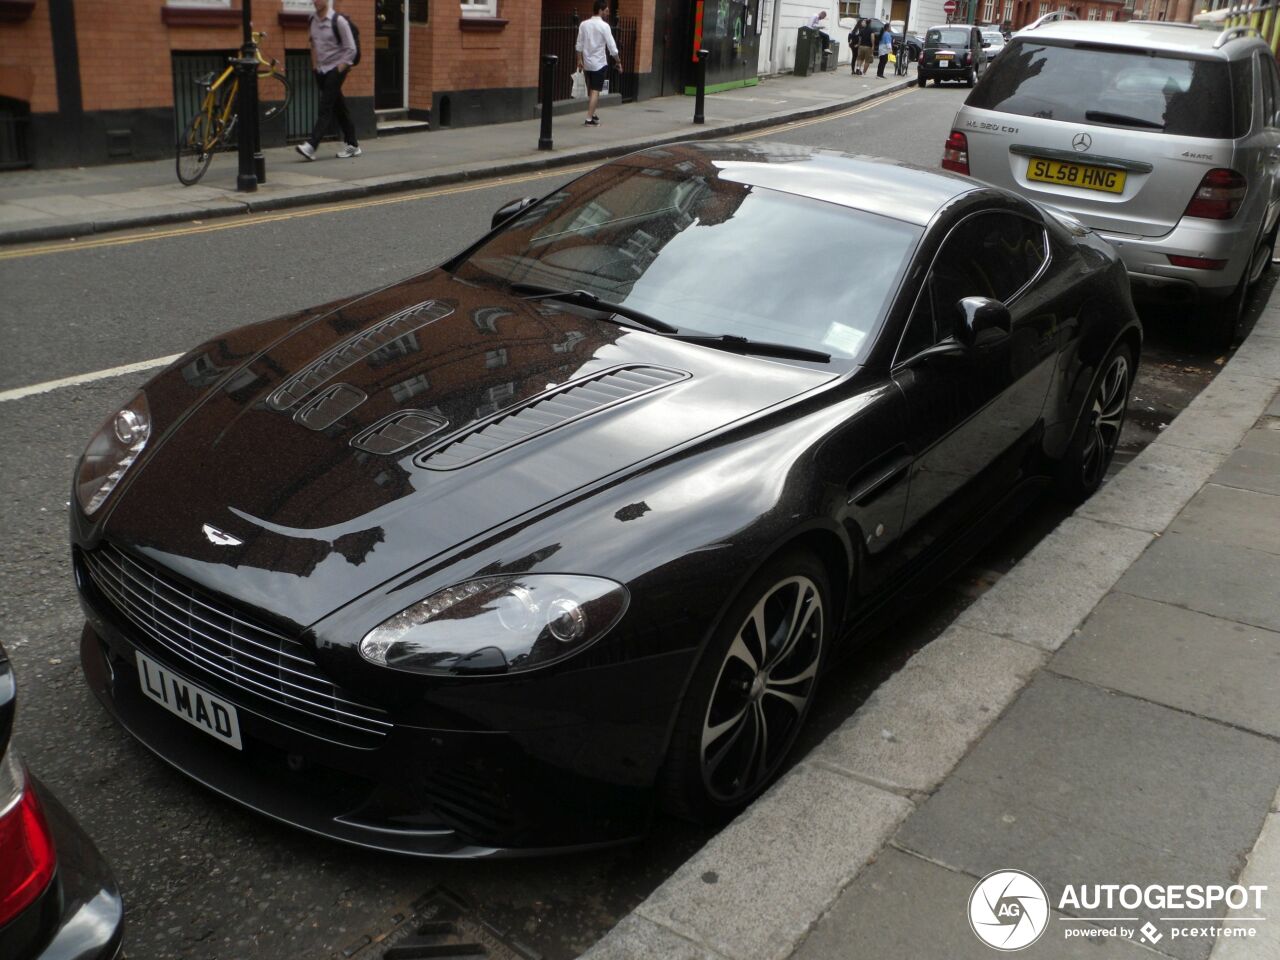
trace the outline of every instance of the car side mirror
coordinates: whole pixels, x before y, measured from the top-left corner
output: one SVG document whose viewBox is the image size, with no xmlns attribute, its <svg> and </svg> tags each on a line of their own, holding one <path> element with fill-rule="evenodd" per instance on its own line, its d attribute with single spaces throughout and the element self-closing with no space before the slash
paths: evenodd
<svg viewBox="0 0 1280 960">
<path fill-rule="evenodd" d="M 998 300 L 982 297 L 966 297 L 958 302 L 954 337 L 968 349 L 997 341 L 1008 335 L 1011 329 L 1011 315 L 1006 305 Z"/>
<path fill-rule="evenodd" d="M 522 212 L 538 200 L 535 198 L 525 197 L 507 203 L 498 209 L 493 215 L 491 221 L 491 229 L 495 229 L 502 224 Z"/>
</svg>

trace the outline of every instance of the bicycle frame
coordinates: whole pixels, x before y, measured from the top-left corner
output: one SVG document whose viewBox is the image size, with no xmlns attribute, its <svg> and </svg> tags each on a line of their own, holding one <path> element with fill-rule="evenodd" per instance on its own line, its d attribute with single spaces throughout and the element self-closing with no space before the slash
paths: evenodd
<svg viewBox="0 0 1280 960">
<path fill-rule="evenodd" d="M 235 64 L 231 62 L 209 86 L 201 102 L 201 110 L 209 119 L 206 135 L 207 141 L 201 146 L 209 150 L 234 120 L 238 99 L 239 78 L 236 72 Z M 276 74 L 277 61 L 264 59 L 259 46 L 265 34 L 253 33 L 259 78 L 269 77 Z M 219 94 L 224 84 L 228 84 L 224 94 Z"/>
</svg>

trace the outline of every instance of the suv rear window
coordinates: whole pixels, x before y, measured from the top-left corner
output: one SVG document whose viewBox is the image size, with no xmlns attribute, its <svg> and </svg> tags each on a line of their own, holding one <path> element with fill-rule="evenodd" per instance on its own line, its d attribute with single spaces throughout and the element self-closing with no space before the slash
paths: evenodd
<svg viewBox="0 0 1280 960">
<path fill-rule="evenodd" d="M 965 28 L 946 28 L 942 29 L 931 29 L 926 32 L 925 46 L 942 46 L 940 45 L 967 47 L 970 37 L 970 31 Z"/>
<path fill-rule="evenodd" d="M 1098 124 L 1203 138 L 1230 139 L 1247 133 L 1251 118 L 1248 95 L 1252 73 L 1250 61 L 1198 60 L 1142 50 L 1096 45 L 1062 45 L 1019 38 L 1014 40 L 991 65 L 983 81 L 967 99 L 967 106 L 1031 117 Z M 1233 87 L 1244 95 L 1237 104 Z"/>
</svg>

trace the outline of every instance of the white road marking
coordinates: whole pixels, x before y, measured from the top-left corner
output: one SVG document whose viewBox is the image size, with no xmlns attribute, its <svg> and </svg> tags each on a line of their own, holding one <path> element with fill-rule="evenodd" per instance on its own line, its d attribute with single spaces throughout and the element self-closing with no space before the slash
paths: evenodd
<svg viewBox="0 0 1280 960">
<path fill-rule="evenodd" d="M 168 356 L 79 375 L 53 380 L 0 392 L 0 402 L 11 401 L 71 386 L 75 386 L 165 366 L 180 358 L 181 354 Z"/>
</svg>

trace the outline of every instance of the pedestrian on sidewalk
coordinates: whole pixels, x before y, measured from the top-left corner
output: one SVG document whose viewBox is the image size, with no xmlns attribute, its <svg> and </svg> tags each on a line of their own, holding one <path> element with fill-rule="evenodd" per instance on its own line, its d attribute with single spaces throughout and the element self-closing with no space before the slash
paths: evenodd
<svg viewBox="0 0 1280 960">
<path fill-rule="evenodd" d="M 877 77 L 881 79 L 885 78 L 884 73 L 888 58 L 893 51 L 893 34 L 889 25 L 886 21 L 878 39 L 878 58 Z"/>
<path fill-rule="evenodd" d="M 342 159 L 358 157 L 362 154 L 351 117 L 341 88 L 359 55 L 357 43 L 349 19 L 334 10 L 333 0 L 314 0 L 315 10 L 310 22 L 310 34 L 312 65 L 321 96 L 316 123 L 308 140 L 295 148 L 307 161 L 315 160 L 317 150 L 336 118 L 342 132 L 344 144 L 335 157 Z"/>
<path fill-rule="evenodd" d="M 830 41 L 830 37 L 826 32 L 823 22 L 827 15 L 827 10 L 821 10 L 810 18 L 808 25 L 809 29 L 817 32 L 823 51 L 828 49 Z"/>
<path fill-rule="evenodd" d="M 858 74 L 864 76 L 868 73 L 873 57 L 873 51 L 875 43 L 875 33 L 869 20 L 864 18 L 860 23 L 857 42 L 857 58 Z"/>
<path fill-rule="evenodd" d="M 607 21 L 609 0 L 593 0 L 593 16 L 580 24 L 575 47 L 577 54 L 577 69 L 583 72 L 587 82 L 588 94 L 587 117 L 583 124 L 596 127 L 600 122 L 597 112 L 598 102 L 606 80 L 610 57 L 620 70 L 621 66 L 617 46 Z"/>
</svg>

